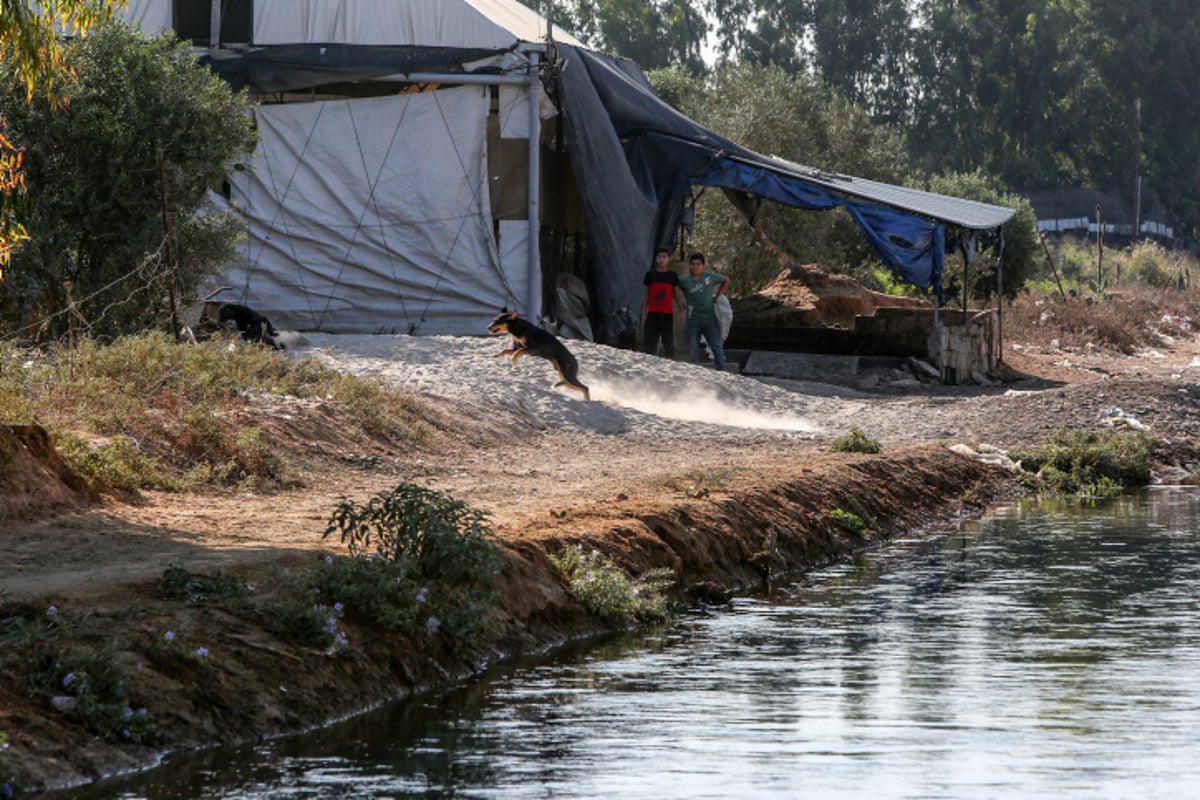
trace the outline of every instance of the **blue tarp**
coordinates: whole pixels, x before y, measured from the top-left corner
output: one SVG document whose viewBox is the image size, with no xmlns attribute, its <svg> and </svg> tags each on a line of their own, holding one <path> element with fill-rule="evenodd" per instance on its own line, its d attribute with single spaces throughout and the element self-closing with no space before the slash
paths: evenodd
<svg viewBox="0 0 1200 800">
<path fill-rule="evenodd" d="M 845 208 L 857 224 L 878 257 L 894 272 L 908 282 L 922 289 L 934 288 L 941 302 L 941 279 L 944 263 L 945 235 L 943 226 L 914 214 L 885 206 L 850 200 L 830 190 L 794 176 L 772 171 L 762 166 L 753 166 L 721 157 L 707 174 L 694 180 L 697 184 L 737 190 L 792 207 L 808 210 L 824 211 L 839 207 Z"/>
</svg>

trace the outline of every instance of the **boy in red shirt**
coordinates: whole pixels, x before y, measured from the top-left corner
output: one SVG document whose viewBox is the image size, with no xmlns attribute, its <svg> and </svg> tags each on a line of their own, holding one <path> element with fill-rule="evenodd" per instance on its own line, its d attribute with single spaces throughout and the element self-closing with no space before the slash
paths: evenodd
<svg viewBox="0 0 1200 800">
<path fill-rule="evenodd" d="M 665 357 L 674 358 L 674 331 L 673 312 L 677 308 L 681 311 L 686 307 L 678 276 L 670 267 L 670 252 L 662 247 L 656 251 L 654 267 L 647 272 L 643 281 L 646 288 L 642 311 L 643 339 L 643 350 L 649 354 L 655 354 L 660 337 Z"/>
</svg>

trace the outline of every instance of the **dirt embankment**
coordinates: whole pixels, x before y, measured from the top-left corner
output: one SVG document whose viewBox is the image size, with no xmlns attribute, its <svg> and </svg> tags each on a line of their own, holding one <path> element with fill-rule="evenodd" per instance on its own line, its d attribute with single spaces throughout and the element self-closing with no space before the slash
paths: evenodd
<svg viewBox="0 0 1200 800">
<path fill-rule="evenodd" d="M 599 623 L 583 614 L 547 562 L 546 554 L 573 544 L 600 551 L 634 575 L 659 566 L 676 570 L 682 597 L 717 603 L 725 592 L 759 586 L 766 577 L 828 562 L 901 533 L 980 511 L 990 501 L 1016 491 L 1006 473 L 938 447 L 916 447 L 878 456 L 842 456 L 794 451 L 786 465 L 748 462 L 701 486 L 684 475 L 647 493 L 634 489 L 577 503 L 559 499 L 540 511 L 527 507 L 499 524 L 505 554 L 500 607 L 490 622 L 488 652 L 494 658 L 600 632 Z M 137 667 L 130 689 L 131 707 L 146 707 L 157 721 L 163 746 L 173 749 L 199 747 L 305 730 L 410 692 L 466 676 L 476 667 L 447 652 L 414 650 L 409 642 L 347 618 L 344 622 L 351 653 L 336 656 L 286 643 L 247 619 L 236 604 L 163 601 L 155 579 L 90 591 L 87 609 L 77 608 L 72 593 L 61 586 L 53 593 L 8 600 L 1 616 L 43 616 L 50 600 L 58 600 L 60 612 L 93 610 L 119 629 L 120 658 Z M 105 743 L 12 684 L 0 684 L 0 728 L 9 732 L 13 743 L 6 756 L 23 788 L 59 787 L 153 764 L 154 749 Z M 167 629 L 209 649 L 204 664 L 163 658 L 154 648 Z M 229 558 L 225 567 L 243 576 L 268 563 L 262 554 Z M 829 513 L 836 508 L 852 512 L 870 525 L 866 532 L 853 532 Z M 197 562 L 186 566 L 203 573 Z"/>
</svg>

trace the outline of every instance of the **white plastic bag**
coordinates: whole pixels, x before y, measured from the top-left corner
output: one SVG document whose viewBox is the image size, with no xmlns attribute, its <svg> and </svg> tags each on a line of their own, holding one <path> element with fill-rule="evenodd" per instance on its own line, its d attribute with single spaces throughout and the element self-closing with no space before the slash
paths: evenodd
<svg viewBox="0 0 1200 800">
<path fill-rule="evenodd" d="M 731 305 L 727 296 L 723 294 L 716 299 L 714 307 L 720 330 L 720 336 L 723 344 L 726 339 L 732 323 L 733 313 Z"/>
</svg>

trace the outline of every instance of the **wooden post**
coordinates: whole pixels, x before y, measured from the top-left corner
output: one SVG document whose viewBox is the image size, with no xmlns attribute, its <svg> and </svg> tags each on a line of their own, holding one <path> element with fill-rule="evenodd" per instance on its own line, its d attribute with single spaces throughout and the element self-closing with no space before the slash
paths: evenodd
<svg viewBox="0 0 1200 800">
<path fill-rule="evenodd" d="M 1040 231 L 1037 232 L 1046 258 L 1054 276 L 1060 292 L 1060 295 L 1064 302 L 1066 301 L 1065 291 L 1054 262 L 1046 244 L 1044 237 Z"/>
<path fill-rule="evenodd" d="M 171 235 L 167 203 L 163 151 L 159 148 L 156 155 L 160 182 L 160 198 L 164 237 L 164 255 L 167 268 L 167 289 L 171 323 L 174 338 L 177 343 L 181 340 L 181 333 L 178 318 L 175 294 L 175 271 L 170 244 Z"/>
</svg>

